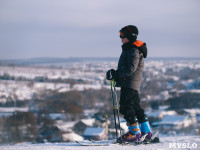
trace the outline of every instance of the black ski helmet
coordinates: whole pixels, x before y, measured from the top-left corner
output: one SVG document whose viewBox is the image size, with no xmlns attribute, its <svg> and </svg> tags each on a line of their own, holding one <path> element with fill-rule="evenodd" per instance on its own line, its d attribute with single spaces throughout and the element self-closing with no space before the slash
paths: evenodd
<svg viewBox="0 0 200 150">
<path fill-rule="evenodd" d="M 125 37 L 131 41 L 135 41 L 137 38 L 139 32 L 137 27 L 132 25 L 128 25 L 124 27 L 120 30 L 120 38 L 121 38 Z"/>
</svg>

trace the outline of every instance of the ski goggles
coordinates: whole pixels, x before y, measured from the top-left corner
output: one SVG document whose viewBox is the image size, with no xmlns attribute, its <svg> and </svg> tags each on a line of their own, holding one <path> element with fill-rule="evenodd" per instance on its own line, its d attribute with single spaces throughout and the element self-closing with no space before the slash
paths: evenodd
<svg viewBox="0 0 200 150">
<path fill-rule="evenodd" d="M 120 38 L 125 38 L 126 37 L 123 32 L 120 32 Z"/>
</svg>

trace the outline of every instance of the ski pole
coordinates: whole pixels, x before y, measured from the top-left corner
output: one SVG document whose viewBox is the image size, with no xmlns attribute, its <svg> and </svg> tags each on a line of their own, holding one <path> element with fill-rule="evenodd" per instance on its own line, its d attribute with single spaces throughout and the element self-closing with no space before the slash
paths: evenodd
<svg viewBox="0 0 200 150">
<path fill-rule="evenodd" d="M 120 136 L 122 140 L 122 132 L 120 123 L 119 112 L 119 102 L 117 96 L 116 88 L 115 84 L 115 80 L 113 78 L 113 83 L 115 98 L 116 105 L 117 113 L 118 121 L 118 125 L 120 132 Z"/>
<path fill-rule="evenodd" d="M 112 83 L 113 85 L 112 80 L 110 80 L 111 88 L 112 101 L 113 107 L 113 111 L 115 124 L 116 134 L 116 138 L 118 138 L 118 134 L 117 127 L 116 118 L 115 105 L 113 93 L 113 90 Z"/>
</svg>

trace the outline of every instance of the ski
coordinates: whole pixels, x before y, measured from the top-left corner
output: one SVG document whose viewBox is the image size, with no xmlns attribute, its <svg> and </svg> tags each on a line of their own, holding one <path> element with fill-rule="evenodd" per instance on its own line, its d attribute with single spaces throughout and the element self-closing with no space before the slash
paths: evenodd
<svg viewBox="0 0 200 150">
<path fill-rule="evenodd" d="M 147 134 L 143 135 L 140 140 L 141 141 L 131 142 L 127 142 L 119 143 L 117 144 L 127 145 L 131 145 L 138 146 L 136 145 L 146 144 L 144 145 L 149 144 L 153 144 L 160 143 L 160 140 L 158 136 L 157 138 L 158 132 L 157 132 L 153 134 L 150 140 L 146 140 L 145 137 L 146 139 Z M 113 142 L 112 144 L 114 144 Z"/>
<path fill-rule="evenodd" d="M 77 143 L 81 146 L 110 146 L 112 144 L 116 145 L 115 144 L 123 146 L 124 145 L 130 145 L 134 146 L 141 145 L 146 144 L 144 145 L 149 144 L 153 144 L 160 143 L 159 140 L 159 138 L 157 137 L 155 138 L 157 141 L 152 140 L 147 142 L 125 142 L 121 143 L 115 142 L 106 141 L 108 142 L 104 141 L 106 142 L 97 141 L 93 142 L 95 141 L 91 142 L 91 141 L 86 142 L 82 142 L 76 141 L 76 143 Z"/>
<path fill-rule="evenodd" d="M 116 143 L 124 145 L 138 145 L 143 143 L 145 139 L 148 134 L 144 134 L 140 139 L 139 141 L 132 142 L 128 142 L 124 141 L 120 142 L 116 141 Z"/>
<path fill-rule="evenodd" d="M 151 144 L 158 143 L 160 142 L 158 136 L 157 138 L 158 132 L 157 132 L 153 134 L 150 140 L 146 141 L 146 139 L 145 139 L 147 135 L 148 134 L 143 135 L 140 139 L 140 141 L 132 142 L 123 142 L 121 143 L 117 142 L 116 138 L 115 140 L 97 141 L 89 139 L 90 140 L 84 141 L 77 141 L 75 142 L 82 146 L 108 146 L 112 144 L 124 145 L 131 145 L 135 146 L 143 144 Z"/>
<path fill-rule="evenodd" d="M 133 145 L 135 146 L 143 144 L 149 144 L 160 143 L 159 137 L 157 137 L 158 133 L 159 132 L 155 132 L 152 136 L 150 140 L 146 140 L 146 136 L 149 134 L 144 134 L 140 139 L 139 141 L 133 142 L 125 142 L 125 141 L 120 143 L 120 142 L 117 141 L 117 139 L 111 140 L 100 141 L 96 141 L 91 139 L 89 139 L 85 141 L 74 141 L 77 143 L 82 146 L 109 146 L 111 144 L 126 145 Z"/>
<path fill-rule="evenodd" d="M 109 142 L 105 143 L 106 142 L 100 142 L 102 141 L 98 142 L 90 142 L 92 141 L 88 142 L 90 141 L 86 142 L 82 142 L 76 141 L 75 142 L 82 146 L 108 146 L 111 144 Z"/>
<path fill-rule="evenodd" d="M 158 133 L 157 131 L 156 133 L 152 135 L 150 142 L 155 143 L 159 143 L 159 138 L 157 137 Z"/>
</svg>

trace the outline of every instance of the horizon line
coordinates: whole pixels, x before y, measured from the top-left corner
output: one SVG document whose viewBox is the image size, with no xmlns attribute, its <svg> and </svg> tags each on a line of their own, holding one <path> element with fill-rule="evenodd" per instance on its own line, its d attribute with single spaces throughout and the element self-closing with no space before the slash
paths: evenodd
<svg viewBox="0 0 200 150">
<path fill-rule="evenodd" d="M 4 59 L 0 58 L 0 61 L 10 61 L 14 60 L 12 61 L 21 60 L 27 60 L 42 59 L 115 59 L 120 57 L 94 57 L 90 56 L 92 57 L 39 57 L 23 58 L 18 58 Z M 181 56 L 177 57 L 174 56 L 170 57 L 166 57 L 160 56 L 162 57 L 148 57 L 144 59 L 200 59 L 200 57 L 179 57 Z"/>
</svg>

